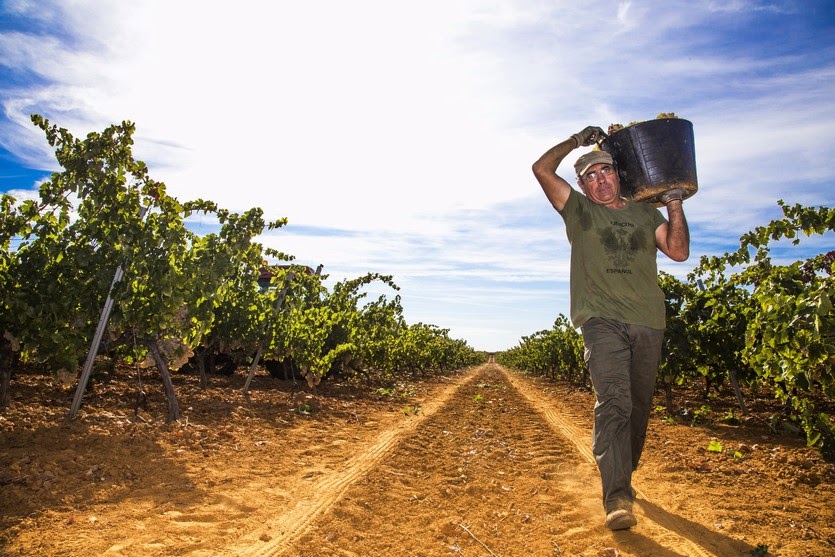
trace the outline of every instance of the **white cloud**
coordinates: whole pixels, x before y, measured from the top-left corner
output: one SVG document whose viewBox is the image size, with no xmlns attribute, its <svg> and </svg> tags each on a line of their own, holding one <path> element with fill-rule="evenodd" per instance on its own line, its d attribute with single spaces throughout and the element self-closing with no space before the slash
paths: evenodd
<svg viewBox="0 0 835 557">
<path fill-rule="evenodd" d="M 0 143 L 28 166 L 52 169 L 55 164 L 41 134 L 28 120 L 29 112 L 40 112 L 79 137 L 126 119 L 137 123 L 135 154 L 180 199 L 208 198 L 233 211 L 262 206 L 271 218 L 288 217 L 289 227 L 265 236 L 263 241 L 341 280 L 371 271 L 396 275 L 408 318 L 452 328 L 477 347 L 500 349 L 539 329 L 550 327 L 559 312 L 567 313 L 568 245 L 561 220 L 544 198 L 530 171 L 531 163 L 550 146 L 589 124 L 627 123 L 672 111 L 694 122 L 700 192 L 686 203 L 695 249 L 689 263 L 660 265 L 680 277 L 697 264 L 700 251 L 735 243 L 740 235 L 779 213 L 776 199 L 831 205 L 832 149 L 825 139 L 827 122 L 833 121 L 833 72 L 831 38 L 820 37 L 813 50 L 770 44 L 768 53 L 739 40 L 745 33 L 722 33 L 725 25 L 754 25 L 756 16 L 790 14 L 791 4 L 744 2 L 705 5 L 689 2 L 457 0 L 405 4 L 382 1 L 300 3 L 77 0 L 3 3 L 7 15 L 26 14 L 35 30 L 0 32 L 0 65 L 28 80 L 0 87 L 5 118 L 0 119 Z M 573 153 L 560 171 L 570 182 Z"/>
</svg>

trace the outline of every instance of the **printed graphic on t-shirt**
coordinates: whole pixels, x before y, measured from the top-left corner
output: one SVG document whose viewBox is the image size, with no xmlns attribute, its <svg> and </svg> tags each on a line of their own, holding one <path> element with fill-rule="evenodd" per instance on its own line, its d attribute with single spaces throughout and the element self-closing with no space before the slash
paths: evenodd
<svg viewBox="0 0 835 557">
<path fill-rule="evenodd" d="M 606 273 L 632 274 L 631 265 L 637 255 L 638 251 L 644 247 L 645 237 L 636 227 L 634 223 L 626 222 L 611 221 L 610 227 L 601 231 L 600 236 L 605 253 L 611 262 L 611 266 L 607 268 Z"/>
</svg>

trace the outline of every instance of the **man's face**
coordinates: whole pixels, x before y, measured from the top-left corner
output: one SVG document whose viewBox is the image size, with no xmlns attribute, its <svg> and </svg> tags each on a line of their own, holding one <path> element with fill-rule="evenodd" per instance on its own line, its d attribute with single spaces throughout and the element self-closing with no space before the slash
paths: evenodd
<svg viewBox="0 0 835 557">
<path fill-rule="evenodd" d="M 585 195 L 594 202 L 603 205 L 620 205 L 620 185 L 618 173 L 614 167 L 607 163 L 598 163 L 590 167 L 578 180 L 578 184 Z"/>
</svg>

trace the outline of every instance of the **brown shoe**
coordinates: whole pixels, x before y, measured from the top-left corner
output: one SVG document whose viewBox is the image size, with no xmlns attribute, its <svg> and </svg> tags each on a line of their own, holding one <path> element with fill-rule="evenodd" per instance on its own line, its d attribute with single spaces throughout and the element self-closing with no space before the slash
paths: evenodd
<svg viewBox="0 0 835 557">
<path fill-rule="evenodd" d="M 605 526 L 609 529 L 614 531 L 619 530 L 629 529 L 637 524 L 637 520 L 630 510 L 624 509 L 617 509 L 608 513 L 605 522 Z"/>
</svg>

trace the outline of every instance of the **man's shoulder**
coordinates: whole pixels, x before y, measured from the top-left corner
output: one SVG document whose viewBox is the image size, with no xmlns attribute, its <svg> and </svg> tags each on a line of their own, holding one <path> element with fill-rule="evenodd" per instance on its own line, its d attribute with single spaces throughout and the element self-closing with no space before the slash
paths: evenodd
<svg viewBox="0 0 835 557">
<path fill-rule="evenodd" d="M 627 206 L 633 210 L 643 212 L 649 214 L 662 214 L 660 210 L 656 207 L 650 203 L 645 201 L 637 201 L 627 198 L 623 198 L 627 204 Z"/>
<path fill-rule="evenodd" d="M 568 198 L 567 203 L 570 201 L 572 203 L 586 205 L 592 205 L 595 203 L 589 199 L 584 193 L 573 187 L 572 187 Z"/>
<path fill-rule="evenodd" d="M 626 199 L 628 210 L 634 212 L 631 214 L 640 215 L 641 220 L 646 219 L 648 224 L 655 228 L 666 222 L 666 218 L 660 210 L 649 202 L 637 201 Z"/>
<path fill-rule="evenodd" d="M 579 203 L 584 203 L 588 201 L 586 197 L 579 191 L 573 187 L 571 187 L 562 210 L 558 211 L 562 214 L 564 214 L 567 208 L 573 206 L 577 205 Z"/>
</svg>

